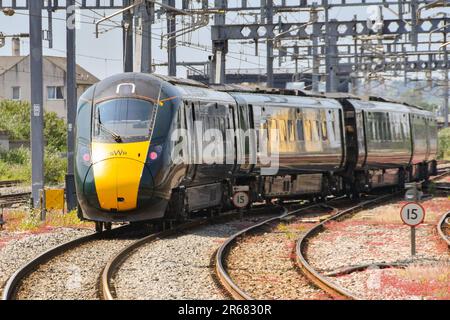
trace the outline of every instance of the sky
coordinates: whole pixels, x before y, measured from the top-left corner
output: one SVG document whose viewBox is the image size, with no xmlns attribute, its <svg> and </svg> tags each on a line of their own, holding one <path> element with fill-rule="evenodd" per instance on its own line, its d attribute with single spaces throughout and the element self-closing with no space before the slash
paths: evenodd
<svg viewBox="0 0 450 320">
<path fill-rule="evenodd" d="M 111 10 L 99 10 L 95 11 L 83 10 L 81 27 L 77 32 L 77 63 L 101 79 L 114 74 L 122 72 L 123 68 L 122 57 L 122 29 L 117 27 L 101 34 L 97 40 L 95 36 L 95 28 L 94 24 L 101 16 L 111 14 Z M 192 44 L 188 46 L 179 46 L 177 50 L 178 61 L 207 61 L 211 46 L 210 27 L 205 27 L 197 31 L 178 38 L 177 40 Z M 256 56 L 254 44 L 244 44 L 232 41 L 229 46 L 229 52 L 227 62 L 227 68 L 233 69 L 242 68 L 264 68 L 266 60 L 265 46 L 260 44 L 258 57 Z M 61 10 L 55 13 L 53 22 L 54 36 L 54 49 L 48 49 L 48 41 L 43 41 L 45 55 L 65 56 L 65 12 Z M 7 34 L 28 33 L 28 16 L 27 11 L 18 11 L 11 18 L 0 13 L 0 32 Z M 155 64 L 167 61 L 166 49 L 160 49 L 160 35 L 165 32 L 166 20 L 157 20 L 153 26 L 153 57 Z M 358 19 L 366 19 L 371 13 L 366 6 L 351 8 L 335 8 L 330 11 L 330 18 L 351 20 L 355 14 Z M 286 13 L 285 15 L 290 21 L 303 23 L 309 21 L 308 13 Z M 247 16 L 241 17 L 230 13 L 227 17 L 228 24 L 244 21 L 253 22 L 253 17 Z M 11 55 L 11 39 L 7 39 L 6 45 L 0 49 L 0 55 Z M 29 54 L 29 40 L 24 38 L 21 42 L 22 55 Z M 121 23 L 121 14 L 108 23 L 102 30 Z M 177 73 L 178 77 L 186 77 L 186 69 L 182 67 L 177 67 Z M 47 12 L 43 10 L 43 28 L 47 30 Z M 387 20 L 395 16 L 388 10 L 384 9 L 383 14 Z M 295 62 L 288 59 L 282 67 L 293 67 Z M 166 67 L 159 67 L 156 71 L 162 74 L 166 74 Z M 257 5 L 260 0 L 249 0 L 249 5 Z M 238 0 L 230 0 L 229 4 L 233 6 L 237 5 Z M 299 2 L 287 0 L 287 4 L 294 4 Z M 309 66 L 301 64 L 301 69 Z M 319 17 L 324 15 L 321 11 Z M 180 22 L 179 28 L 183 27 Z M 391 8 L 397 10 L 396 6 Z M 274 66 L 278 66 L 277 61 Z"/>
<path fill-rule="evenodd" d="M 101 15 L 110 14 L 115 11 L 107 10 L 99 10 L 95 11 L 83 10 L 81 29 L 77 30 L 77 62 L 95 75 L 101 79 L 105 77 L 122 71 L 122 28 L 115 28 L 105 33 L 102 33 L 98 39 L 95 36 L 95 27 L 93 22 L 98 20 Z M 260 54 L 256 57 L 254 45 L 248 44 L 230 43 L 227 68 L 259 68 L 265 66 L 265 50 L 264 45 L 260 45 Z M 178 47 L 177 51 L 178 61 L 206 61 L 211 53 L 202 47 L 206 46 L 211 49 L 210 30 L 208 26 L 188 35 L 178 38 L 178 40 L 189 42 L 200 46 L 200 48 Z M 65 11 L 58 11 L 53 15 L 54 49 L 48 49 L 48 41 L 43 41 L 45 55 L 65 56 Z M 28 33 L 28 11 L 17 11 L 15 15 L 10 17 L 0 14 L 0 32 L 7 34 Z M 167 55 L 166 50 L 160 48 L 160 39 L 162 31 L 164 32 L 166 22 L 158 19 L 153 26 L 153 58 L 156 63 L 166 62 Z M 303 13 L 289 13 L 291 21 L 306 22 L 309 18 Z M 7 39 L 6 46 L 0 49 L 0 55 L 11 55 L 11 39 Z M 29 53 L 29 40 L 25 38 L 21 41 L 22 55 Z M 121 15 L 106 23 L 108 27 L 115 24 L 120 24 Z M 342 11 L 337 8 L 331 16 L 345 18 Z M 237 22 L 237 15 L 230 14 L 227 19 L 227 23 Z M 47 30 L 47 12 L 43 10 L 43 28 Z M 186 75 L 186 68 L 178 67 L 177 74 L 182 77 Z M 366 16 L 366 8 L 356 9 L 362 16 Z M 166 68 L 161 67 L 157 69 L 157 73 L 166 73 Z M 285 65 L 292 68 L 293 62 L 289 63 Z M 237 0 L 228 2 L 235 5 Z M 253 18 L 247 17 L 245 19 L 253 21 Z M 350 19 L 354 12 L 346 17 Z M 296 1 L 287 1 L 292 3 Z"/>
</svg>

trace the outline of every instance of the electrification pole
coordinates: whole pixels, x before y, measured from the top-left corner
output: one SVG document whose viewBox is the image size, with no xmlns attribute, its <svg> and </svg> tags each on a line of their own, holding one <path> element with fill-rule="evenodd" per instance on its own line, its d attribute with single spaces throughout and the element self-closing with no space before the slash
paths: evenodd
<svg viewBox="0 0 450 320">
<path fill-rule="evenodd" d="M 268 36 L 266 45 L 267 47 L 267 61 L 266 65 L 267 73 L 267 87 L 271 88 L 274 84 L 273 64 L 274 60 L 273 45 L 273 40 L 269 37 Z M 266 0 L 266 24 L 269 25 L 273 24 L 273 0 Z"/>
<path fill-rule="evenodd" d="M 69 211 L 74 209 L 77 207 L 77 203 L 74 176 L 74 151 L 75 145 L 74 126 L 76 117 L 77 99 L 76 72 L 76 17 L 75 0 L 66 0 L 66 46 L 67 56 L 66 60 L 67 66 L 66 74 L 67 96 L 66 102 L 67 106 L 67 171 L 65 183 L 66 183 L 66 194 L 67 208 Z"/>
<path fill-rule="evenodd" d="M 43 60 L 42 37 L 42 17 L 43 1 L 28 1 L 30 34 L 30 45 L 31 99 L 31 136 L 32 180 L 32 196 L 34 208 L 38 208 L 40 203 L 40 192 L 44 187 L 44 145 L 43 128 L 44 124 L 43 105 Z"/>
<path fill-rule="evenodd" d="M 176 15 L 171 12 L 168 9 L 166 13 L 167 17 L 167 32 L 169 35 L 167 46 L 168 56 L 168 76 L 176 76 L 177 71 L 176 68 L 177 67 L 176 60 Z M 168 0 L 168 5 L 174 8 L 176 4 L 175 0 Z"/>
<path fill-rule="evenodd" d="M 124 72 L 133 72 L 133 27 L 132 14 L 129 10 L 123 13 L 123 58 Z M 133 0 L 124 0 L 124 7 L 130 6 Z"/>
</svg>

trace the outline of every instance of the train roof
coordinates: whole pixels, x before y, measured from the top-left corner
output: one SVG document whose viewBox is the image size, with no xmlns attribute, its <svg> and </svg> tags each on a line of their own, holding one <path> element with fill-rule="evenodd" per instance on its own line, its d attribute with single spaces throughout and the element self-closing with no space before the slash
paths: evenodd
<svg viewBox="0 0 450 320">
<path fill-rule="evenodd" d="M 218 91 L 205 87 L 201 87 L 185 85 L 177 85 L 176 88 L 177 88 L 182 99 L 188 100 L 209 101 L 217 101 L 225 103 L 234 104 L 235 102 L 231 95 L 225 92 Z"/>
<path fill-rule="evenodd" d="M 315 108 L 319 108 L 338 109 L 342 108 L 341 104 L 337 101 L 332 99 L 303 96 L 297 96 L 276 94 L 262 93 L 250 93 L 234 92 L 230 92 L 230 95 L 234 97 L 239 103 L 243 103 L 257 105 L 270 105 L 275 107 L 280 106 L 298 106 Z"/>
<path fill-rule="evenodd" d="M 322 93 L 305 90 L 268 88 L 253 87 L 235 84 L 215 85 L 207 85 L 197 81 L 155 74 L 135 73 L 125 73 L 109 77 L 94 85 L 95 91 L 94 102 L 113 96 L 148 96 L 154 99 L 158 98 L 160 89 L 171 91 L 174 95 L 177 90 L 180 98 L 204 101 L 220 101 L 226 103 L 234 103 L 234 97 L 242 103 L 253 104 L 269 104 L 273 106 L 297 106 L 323 108 L 342 108 L 338 100 L 347 99 L 358 109 L 386 112 L 399 112 L 410 113 L 427 117 L 433 117 L 432 113 L 419 107 L 385 98 L 372 96 L 362 98 L 349 93 Z M 128 93 L 125 84 L 133 85 L 133 91 Z M 123 93 L 119 90 L 120 86 L 125 89 Z M 148 82 L 153 82 L 154 86 L 149 86 Z"/>
<path fill-rule="evenodd" d="M 371 101 L 365 101 L 361 100 L 349 99 L 349 102 L 357 109 L 376 112 L 397 112 L 410 113 L 412 109 L 407 106 L 402 104 L 389 102 Z"/>
<path fill-rule="evenodd" d="M 387 100 L 375 100 L 371 99 L 368 101 L 349 99 L 349 102 L 356 108 L 362 110 L 378 112 L 398 112 L 409 113 L 415 115 L 420 115 L 424 117 L 430 118 L 434 117 L 433 113 L 415 106 L 409 105 L 403 103 L 393 102 L 387 102 Z"/>
</svg>

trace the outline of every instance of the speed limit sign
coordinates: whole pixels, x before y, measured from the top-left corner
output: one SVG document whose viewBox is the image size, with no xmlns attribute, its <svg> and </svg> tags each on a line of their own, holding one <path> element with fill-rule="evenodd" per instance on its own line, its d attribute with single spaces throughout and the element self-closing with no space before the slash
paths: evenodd
<svg viewBox="0 0 450 320">
<path fill-rule="evenodd" d="M 412 227 L 416 226 L 420 224 L 424 221 L 425 215 L 425 210 L 420 204 L 413 202 L 411 202 L 404 205 L 401 210 L 401 218 L 404 223 Z"/>
<path fill-rule="evenodd" d="M 406 204 L 401 208 L 400 215 L 402 220 L 406 225 L 410 226 L 411 231 L 410 235 L 411 241 L 411 255 L 414 257 L 416 253 L 416 232 L 415 228 L 424 221 L 425 215 L 425 210 L 419 203 L 411 202 Z"/>
<path fill-rule="evenodd" d="M 235 207 L 240 208 L 246 208 L 249 203 L 249 197 L 248 193 L 243 191 L 238 191 L 240 192 L 235 192 L 232 198 L 232 201 Z"/>
</svg>

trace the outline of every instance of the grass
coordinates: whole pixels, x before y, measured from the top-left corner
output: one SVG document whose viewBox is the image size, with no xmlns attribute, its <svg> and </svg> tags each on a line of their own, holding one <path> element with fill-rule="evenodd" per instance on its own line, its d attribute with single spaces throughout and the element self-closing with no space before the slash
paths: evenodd
<svg viewBox="0 0 450 320">
<path fill-rule="evenodd" d="M 5 209 L 4 216 L 6 223 L 4 227 L 5 230 L 13 232 L 28 232 L 35 233 L 44 232 L 53 229 L 62 227 L 73 228 L 92 228 L 92 223 L 80 221 L 77 216 L 76 211 L 73 211 L 63 214 L 59 211 L 48 211 L 46 217 L 46 221 L 41 221 L 39 212 L 35 210 L 24 209 L 10 210 Z"/>
<path fill-rule="evenodd" d="M 396 290 L 400 291 L 402 295 L 413 296 L 423 298 L 441 299 L 446 300 L 450 299 L 450 267 L 448 263 L 439 263 L 441 264 L 429 265 L 412 265 L 407 267 L 407 268 L 384 273 L 382 277 L 382 285 L 384 290 L 391 288 L 395 288 Z"/>
</svg>

